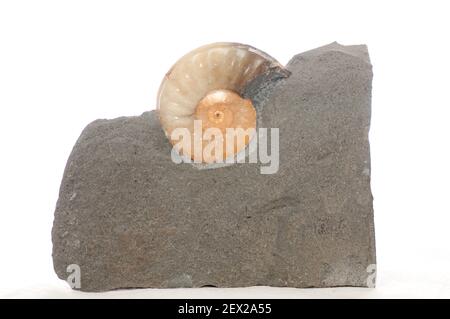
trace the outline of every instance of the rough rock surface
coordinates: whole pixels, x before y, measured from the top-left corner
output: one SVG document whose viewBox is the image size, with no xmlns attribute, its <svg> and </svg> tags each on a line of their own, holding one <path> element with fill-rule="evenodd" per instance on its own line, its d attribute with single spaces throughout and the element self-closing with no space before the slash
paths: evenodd
<svg viewBox="0 0 450 319">
<path fill-rule="evenodd" d="M 96 291 L 140 287 L 199 287 L 209 285 L 220 287 L 252 286 L 257 285 L 303 287 L 367 286 L 367 267 L 375 262 L 375 251 L 368 134 L 370 122 L 372 69 L 366 46 L 344 46 L 335 43 L 295 56 L 286 67 L 293 73 L 273 89 L 265 104 L 261 119 L 262 126 L 280 128 L 280 165 L 277 174 L 260 175 L 260 164 L 236 164 L 216 169 L 200 170 L 189 164 L 174 164 L 170 158 L 171 148 L 160 126 L 155 111 L 140 116 L 94 121 L 84 129 L 67 162 L 57 204 L 52 235 L 54 268 L 61 280 L 68 278 L 67 265 L 78 264 L 81 271 L 81 291 Z"/>
</svg>

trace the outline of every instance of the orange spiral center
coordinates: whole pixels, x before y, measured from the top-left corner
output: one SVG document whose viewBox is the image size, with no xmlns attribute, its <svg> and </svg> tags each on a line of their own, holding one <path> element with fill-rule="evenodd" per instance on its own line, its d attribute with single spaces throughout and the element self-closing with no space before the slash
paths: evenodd
<svg viewBox="0 0 450 319">
<path fill-rule="evenodd" d="M 213 140 L 203 140 L 203 147 L 209 145 L 213 150 L 216 145 L 222 148 L 221 158 L 225 159 L 234 155 L 243 149 L 249 142 L 251 137 L 249 134 L 235 135 L 233 139 L 227 137 L 228 129 L 240 129 L 248 131 L 256 128 L 256 112 L 251 101 L 241 97 L 236 93 L 230 90 L 214 90 L 206 95 L 198 104 L 196 109 L 195 116 L 196 120 L 201 120 L 203 134 L 204 132 L 211 128 L 219 129 L 223 137 L 214 136 Z M 203 162 L 213 162 L 219 159 L 217 154 L 212 150 L 210 155 L 202 153 Z M 190 155 L 193 159 L 194 151 Z M 233 145 L 228 144 L 233 143 Z"/>
</svg>

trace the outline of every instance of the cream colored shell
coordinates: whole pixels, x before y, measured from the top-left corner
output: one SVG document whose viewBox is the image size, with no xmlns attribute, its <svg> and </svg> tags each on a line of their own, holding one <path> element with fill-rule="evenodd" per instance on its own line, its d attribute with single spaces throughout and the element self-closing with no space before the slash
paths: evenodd
<svg viewBox="0 0 450 319">
<path fill-rule="evenodd" d="M 249 82 L 259 75 L 274 67 L 281 67 L 278 62 L 266 54 L 250 46 L 236 43 L 214 43 L 194 50 L 182 57 L 169 71 L 164 78 L 160 87 L 158 95 L 157 107 L 162 126 L 169 139 L 173 130 L 177 128 L 186 128 L 192 132 L 195 119 L 202 118 L 205 127 L 217 127 L 222 130 L 226 127 L 241 127 L 245 129 L 256 126 L 256 112 L 253 107 L 250 100 L 239 98 L 242 91 Z M 226 118 L 220 121 L 214 121 L 206 123 L 208 117 L 204 114 L 216 114 L 218 119 L 221 116 Z M 233 101 L 234 105 L 228 104 L 235 107 L 228 107 L 223 103 L 219 106 L 217 96 L 222 96 L 224 101 Z M 186 155 L 193 156 L 193 152 L 184 150 Z M 209 105 L 204 106 L 207 101 L 211 101 Z M 235 149 L 234 153 L 240 150 Z"/>
</svg>

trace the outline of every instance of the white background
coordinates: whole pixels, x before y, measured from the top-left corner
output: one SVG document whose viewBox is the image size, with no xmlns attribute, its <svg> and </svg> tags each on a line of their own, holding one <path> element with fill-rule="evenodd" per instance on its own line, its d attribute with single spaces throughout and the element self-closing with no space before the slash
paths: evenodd
<svg viewBox="0 0 450 319">
<path fill-rule="evenodd" d="M 450 8 L 447 1 L 260 1 L 167 1 L 42 1 L 0 0 L 0 188 L 0 296 L 9 297 L 263 297 L 368 297 L 450 297 L 450 207 L 449 203 L 450 159 L 449 143 L 450 131 Z M 138 115 L 155 107 L 156 93 L 163 75 L 181 55 L 201 45 L 218 41 L 229 41 L 247 43 L 259 48 L 285 63 L 295 54 L 336 41 L 342 44 L 367 44 L 374 67 L 372 128 L 370 134 L 372 158 L 372 188 L 374 196 L 378 266 L 378 285 L 376 289 L 301 289 L 256 287 L 243 289 L 197 289 L 120 291 L 103 294 L 89 294 L 71 291 L 53 272 L 51 256 L 51 230 L 55 205 L 64 168 L 71 149 L 84 126 L 98 118 L 113 118 L 124 115 Z"/>
</svg>

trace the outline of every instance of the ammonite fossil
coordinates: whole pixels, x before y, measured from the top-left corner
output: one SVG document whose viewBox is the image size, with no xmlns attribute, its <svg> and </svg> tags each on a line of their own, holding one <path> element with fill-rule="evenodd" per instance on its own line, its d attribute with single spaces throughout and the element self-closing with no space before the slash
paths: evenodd
<svg viewBox="0 0 450 319">
<path fill-rule="evenodd" d="M 222 133 L 222 137 L 218 134 L 208 139 L 202 138 L 201 143 L 204 148 L 209 144 L 220 144 L 220 159 L 234 156 L 246 146 L 251 138 L 251 134 L 244 134 L 244 143 L 236 143 L 230 148 L 230 141 L 225 139 L 227 129 L 242 129 L 248 133 L 255 130 L 257 115 L 252 98 L 243 98 L 246 88 L 259 77 L 263 76 L 274 70 L 284 70 L 280 63 L 265 53 L 251 46 L 235 43 L 216 43 L 204 46 L 190 52 L 177 61 L 165 76 L 159 89 L 157 107 L 162 126 L 170 142 L 176 146 L 178 142 L 172 138 L 173 131 L 180 128 L 187 129 L 191 134 L 192 143 L 190 147 L 176 150 L 182 155 L 195 159 L 201 158 L 201 162 L 208 163 L 217 161 L 219 157 L 213 150 L 209 156 L 194 148 L 195 130 L 194 125 L 200 121 L 202 134 L 209 129 L 215 129 Z"/>
</svg>

